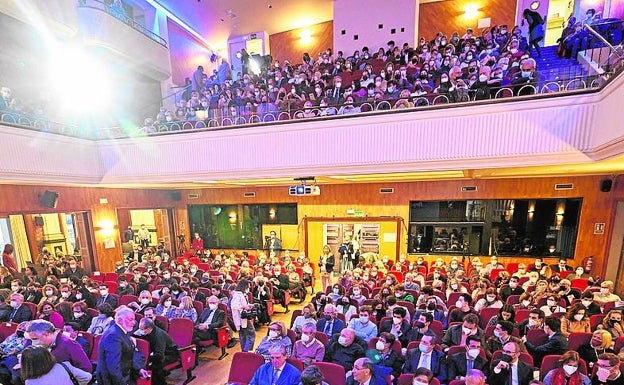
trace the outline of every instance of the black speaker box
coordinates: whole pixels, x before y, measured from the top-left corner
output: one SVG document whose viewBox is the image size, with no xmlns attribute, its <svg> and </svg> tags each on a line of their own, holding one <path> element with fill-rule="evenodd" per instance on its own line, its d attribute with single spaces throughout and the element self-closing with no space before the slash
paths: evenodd
<svg viewBox="0 0 624 385">
<path fill-rule="evenodd" d="M 39 201 L 41 205 L 41 206 L 51 208 L 56 208 L 58 203 L 59 193 L 52 191 L 46 190 L 43 194 L 39 196 Z"/>
<path fill-rule="evenodd" d="M 34 219 L 35 226 L 44 226 L 44 220 L 42 216 L 35 216 Z"/>
<path fill-rule="evenodd" d="M 606 179 L 602 181 L 601 180 L 600 191 L 603 192 L 610 192 L 612 188 L 613 182 L 613 180 L 611 179 Z"/>
<path fill-rule="evenodd" d="M 179 191 L 170 191 L 170 199 L 173 201 L 181 201 L 182 199 L 182 193 Z"/>
</svg>

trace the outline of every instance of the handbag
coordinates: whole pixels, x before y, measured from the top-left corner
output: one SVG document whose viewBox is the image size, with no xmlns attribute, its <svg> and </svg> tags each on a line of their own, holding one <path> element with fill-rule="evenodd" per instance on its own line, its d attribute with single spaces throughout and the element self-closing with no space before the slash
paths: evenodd
<svg viewBox="0 0 624 385">
<path fill-rule="evenodd" d="M 74 375 L 64 363 L 60 362 L 59 364 L 65 369 L 68 374 L 73 385 L 80 385 L 79 381 L 77 379 Z"/>
</svg>

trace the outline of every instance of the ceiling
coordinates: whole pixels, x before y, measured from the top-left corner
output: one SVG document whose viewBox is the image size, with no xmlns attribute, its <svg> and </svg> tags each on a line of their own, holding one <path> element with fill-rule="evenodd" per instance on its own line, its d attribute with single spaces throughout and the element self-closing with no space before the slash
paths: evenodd
<svg viewBox="0 0 624 385">
<path fill-rule="evenodd" d="M 257 0 L 253 1 L 243 0 L 155 0 L 198 32 L 221 53 L 225 53 L 228 38 L 235 36 L 264 31 L 271 34 L 308 26 L 326 21 L 333 20 L 333 0 Z"/>
</svg>

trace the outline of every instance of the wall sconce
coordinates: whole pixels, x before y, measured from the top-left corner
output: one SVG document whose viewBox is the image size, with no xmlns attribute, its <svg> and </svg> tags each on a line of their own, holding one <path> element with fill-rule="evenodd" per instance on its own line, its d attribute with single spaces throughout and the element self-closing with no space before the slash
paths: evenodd
<svg viewBox="0 0 624 385">
<path fill-rule="evenodd" d="M 274 208 L 270 208 L 269 211 L 269 217 L 271 220 L 275 220 L 276 218 L 276 209 Z"/>
<path fill-rule="evenodd" d="M 236 224 L 237 220 L 237 213 L 234 211 L 233 211 L 229 213 L 228 218 L 230 224 Z"/>
<path fill-rule="evenodd" d="M 555 224 L 556 229 L 560 229 L 562 225 L 564 218 L 564 213 L 556 213 Z"/>
<path fill-rule="evenodd" d="M 299 43 L 302 45 L 307 45 L 313 42 L 312 33 L 312 31 L 308 29 L 304 29 L 300 32 L 299 36 L 300 38 Z"/>
<path fill-rule="evenodd" d="M 99 226 L 96 227 L 95 230 L 98 230 L 103 237 L 109 237 L 113 235 L 114 234 L 115 226 L 113 221 L 111 220 L 102 220 L 99 222 Z"/>
<path fill-rule="evenodd" d="M 479 7 L 477 4 L 471 3 L 473 4 L 467 4 L 464 8 L 464 18 L 469 19 L 473 19 L 477 17 L 479 13 Z"/>
<path fill-rule="evenodd" d="M 532 221 L 534 216 L 535 210 L 535 201 L 530 201 L 528 208 L 528 221 Z"/>
</svg>

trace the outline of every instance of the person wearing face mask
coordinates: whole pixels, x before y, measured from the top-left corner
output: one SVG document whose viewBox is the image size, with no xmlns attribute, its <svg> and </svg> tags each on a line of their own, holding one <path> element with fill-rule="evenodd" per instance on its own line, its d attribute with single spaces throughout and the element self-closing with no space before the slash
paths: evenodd
<svg viewBox="0 0 624 385">
<path fill-rule="evenodd" d="M 72 309 L 72 319 L 64 323 L 69 326 L 75 331 L 87 331 L 91 323 L 93 317 L 87 313 L 87 307 L 86 303 L 81 301 L 73 304 Z"/>
<path fill-rule="evenodd" d="M 337 312 L 338 312 L 344 315 L 346 320 L 350 320 L 351 319 L 353 315 L 357 314 L 357 308 L 350 303 L 350 300 L 348 296 L 345 296 L 338 299 L 336 308 Z"/>
<path fill-rule="evenodd" d="M 614 340 L 620 337 L 624 337 L 624 332 L 623 311 L 621 310 L 614 309 L 609 311 L 604 319 L 603 318 L 602 325 L 603 329 L 608 331 L 612 336 Z"/>
<path fill-rule="evenodd" d="M 496 350 L 502 350 L 506 343 L 511 341 L 516 343 L 520 352 L 525 352 L 527 351 L 521 339 L 512 335 L 514 328 L 513 323 L 499 319 L 494 329 L 494 335 L 488 338 L 485 345 L 486 356 L 490 359 Z"/>
<path fill-rule="evenodd" d="M 15 333 L 10 334 L 5 340 L 0 343 L 0 380 L 3 383 L 10 384 L 10 378 L 6 378 L 9 374 L 7 368 L 11 368 L 18 363 L 17 356 L 23 351 L 27 344 L 28 340 L 25 336 L 25 332 L 26 332 L 30 323 L 29 321 L 24 321 L 17 326 Z"/>
<path fill-rule="evenodd" d="M 349 321 L 348 328 L 354 331 L 357 336 L 363 340 L 368 343 L 372 338 L 376 337 L 378 333 L 378 329 L 376 324 L 369 319 L 372 313 L 372 309 L 371 306 L 365 305 L 359 308 L 359 317 L 354 317 Z"/>
<path fill-rule="evenodd" d="M 344 327 L 344 322 L 340 319 L 336 318 L 337 311 L 333 304 L 329 303 L 325 305 L 323 313 L 323 318 L 317 322 L 317 331 L 323 332 L 330 338 L 336 333 L 340 332 Z"/>
<path fill-rule="evenodd" d="M 466 293 L 462 293 L 458 298 L 455 304 L 456 308 L 450 311 L 448 318 L 450 323 L 455 322 L 462 322 L 466 315 L 470 314 L 479 315 L 471 306 L 473 301 L 471 296 Z"/>
<path fill-rule="evenodd" d="M 472 335 L 477 335 L 480 339 L 485 335 L 484 331 L 478 327 L 479 319 L 476 314 L 468 314 L 464 316 L 462 323 L 450 327 L 444 335 L 441 345 L 445 351 L 448 351 L 449 347 L 456 345 L 462 346 L 466 346 L 466 339 Z"/>
<path fill-rule="evenodd" d="M 581 298 L 581 304 L 585 307 L 588 317 L 590 317 L 593 315 L 597 314 L 601 314 L 602 310 L 601 312 L 600 306 L 593 301 L 594 295 L 595 294 L 589 291 L 586 291 L 582 293 Z"/>
<path fill-rule="evenodd" d="M 115 291 L 115 294 L 119 295 L 120 297 L 124 295 L 134 295 L 134 289 L 128 282 L 125 276 L 120 276 L 117 281 L 118 285 Z M 62 290 L 61 293 L 62 295 Z"/>
<path fill-rule="evenodd" d="M 0 322 L 10 322 L 19 323 L 31 320 L 34 315 L 31 311 L 29 307 L 23 304 L 24 300 L 24 295 L 17 293 L 12 293 L 9 298 L 10 300 L 9 305 L 5 311 L 3 308 L 0 318 Z"/>
<path fill-rule="evenodd" d="M 588 368 L 592 369 L 601 354 L 608 353 L 616 353 L 611 348 L 613 343 L 613 339 L 611 335 L 607 330 L 600 329 L 593 332 L 589 343 L 581 345 L 578 350 L 580 356 L 587 364 Z"/>
<path fill-rule="evenodd" d="M 621 372 L 619 359 L 617 355 L 610 353 L 603 353 L 598 356 L 598 360 L 596 364 L 598 368 L 592 378 L 592 385 L 624 385 L 624 377 Z"/>
<path fill-rule="evenodd" d="M 159 303 L 156 307 L 155 313 L 168 319 L 173 319 L 176 315 L 177 308 L 173 304 L 172 298 L 170 294 L 165 294 L 160 297 Z"/>
<path fill-rule="evenodd" d="M 447 358 L 448 368 L 448 380 L 460 379 L 461 380 L 465 379 L 470 370 L 480 370 L 486 377 L 489 373 L 489 362 L 485 359 L 481 353 L 482 349 L 482 342 L 480 338 L 476 336 L 469 336 L 467 339 L 467 348 L 465 352 L 458 352 Z"/>
<path fill-rule="evenodd" d="M 162 278 L 159 283 L 161 285 L 170 286 L 177 282 L 177 280 L 176 279 L 172 277 L 172 270 L 170 269 L 164 269 L 162 273 Z"/>
<path fill-rule="evenodd" d="M 196 342 L 202 340 L 216 340 L 217 334 L 217 330 L 225 325 L 225 312 L 218 306 L 220 302 L 216 296 L 211 296 L 206 300 L 207 307 L 202 312 L 195 324 L 193 339 L 195 344 Z M 236 340 L 232 343 L 228 343 L 228 346 L 235 344 Z"/>
<path fill-rule="evenodd" d="M 584 306 L 579 302 L 577 302 L 568 309 L 566 316 L 562 318 L 561 332 L 567 339 L 571 333 L 590 333 L 591 331 L 589 319 L 587 312 Z"/>
<path fill-rule="evenodd" d="M 406 320 L 407 311 L 404 307 L 396 306 L 392 308 L 392 319 L 382 322 L 379 328 L 380 332 L 388 332 L 392 334 L 400 341 L 403 348 L 406 348 L 409 341 L 411 327 L 409 321 Z"/>
<path fill-rule="evenodd" d="M 354 364 L 356 360 L 365 356 L 365 349 L 366 345 L 364 341 L 358 337 L 356 335 L 354 331 L 350 329 L 341 329 L 340 334 L 336 334 L 327 345 L 325 355 L 323 361 L 337 364 L 343 366 L 347 372 L 353 369 Z"/>
<path fill-rule="evenodd" d="M 154 321 L 148 318 L 142 318 L 139 323 L 139 329 L 133 334 L 138 338 L 145 340 L 149 343 L 149 348 L 150 354 L 148 358 L 148 363 L 149 367 L 152 371 L 152 385 L 166 385 L 166 379 L 167 373 L 162 369 L 166 366 L 179 360 L 180 358 L 178 347 L 166 331 L 163 330 L 154 324 Z"/>
<path fill-rule="evenodd" d="M 358 302 L 358 306 L 362 306 L 364 302 L 367 298 L 362 293 L 362 287 L 359 286 L 359 284 L 354 285 L 351 290 L 352 294 L 350 295 L 350 299 L 352 299 Z"/>
<path fill-rule="evenodd" d="M 580 372 L 579 368 L 580 362 L 579 354 L 575 351 L 571 350 L 564 353 L 558 360 L 558 367 L 549 371 L 544 378 L 544 383 L 547 385 L 590 385 L 591 381 L 588 376 Z"/>
<path fill-rule="evenodd" d="M 305 368 L 317 362 L 322 362 L 325 354 L 325 347 L 315 336 L 316 330 L 316 326 L 314 322 L 308 321 L 301 327 L 301 338 L 294 343 L 291 357 L 302 361 Z"/>
<path fill-rule="evenodd" d="M 500 308 L 503 306 L 503 302 L 499 299 L 494 288 L 488 288 L 485 293 L 485 297 L 478 300 L 474 307 L 475 312 L 479 312 L 485 308 Z"/>
<path fill-rule="evenodd" d="M 523 361 L 519 360 L 519 352 L 518 345 L 514 342 L 508 342 L 503 347 L 503 354 L 501 359 L 492 362 L 492 370 L 488 378 L 487 383 L 491 385 L 510 385 L 514 384 L 521 385 L 528 385 L 533 378 L 533 368 L 531 367 Z"/>
<path fill-rule="evenodd" d="M 506 302 L 508 297 L 512 295 L 517 295 L 519 296 L 526 292 L 519 284 L 519 277 L 514 274 L 510 279 L 508 284 L 504 286 L 500 289 L 500 294 L 502 301 Z"/>
<path fill-rule="evenodd" d="M 568 350 L 568 341 L 561 333 L 561 322 L 558 318 L 552 317 L 545 317 L 543 330 L 547 334 L 548 338 L 547 342 L 540 345 L 536 345 L 530 341 L 524 341 L 528 352 L 534 357 L 535 366 L 540 368 L 543 357 L 550 354 L 562 354 Z"/>
<path fill-rule="evenodd" d="M 484 71 L 479 74 L 478 80 L 469 88 L 475 93 L 475 100 L 485 100 L 490 99 L 490 85 L 488 84 L 489 76 L 488 77 L 489 72 Z M 487 68 L 489 67 L 484 67 Z"/>
<path fill-rule="evenodd" d="M 283 322 L 277 321 L 269 323 L 269 332 L 262 340 L 256 349 L 256 353 L 262 355 L 266 362 L 270 362 L 270 356 L 269 352 L 273 346 L 283 346 L 286 351 L 286 356 L 289 357 L 292 351 L 292 342 L 288 336 L 287 330 Z"/>
<path fill-rule="evenodd" d="M 438 335 L 434 331 L 430 329 L 431 324 L 434 320 L 434 316 L 433 313 L 426 311 L 415 314 L 417 315 L 408 336 L 409 341 L 420 341 L 424 335 L 436 335 L 436 337 L 441 338 L 443 335 Z"/>
<path fill-rule="evenodd" d="M 386 332 L 381 332 L 375 344 L 375 350 L 374 356 L 377 363 L 376 370 L 379 369 L 386 368 L 390 370 L 391 380 L 397 379 L 400 376 L 403 364 L 403 358 L 392 349 L 392 347 L 396 339 L 394 335 Z"/>
<path fill-rule="evenodd" d="M 608 302 L 618 302 L 622 299 L 617 295 L 613 293 L 614 285 L 613 281 L 607 280 L 601 283 L 600 287 L 600 291 L 594 293 L 594 302 L 600 306 L 604 306 Z"/>
<path fill-rule="evenodd" d="M 544 313 L 547 317 L 552 315 L 556 313 L 565 313 L 566 309 L 560 305 L 560 299 L 558 295 L 552 294 L 547 294 L 546 296 L 547 300 L 545 305 L 540 308 Z"/>
<path fill-rule="evenodd" d="M 415 373 L 416 369 L 423 368 L 430 370 L 437 379 L 442 383 L 446 383 L 447 373 L 447 366 L 444 357 L 444 353 L 435 348 L 437 341 L 437 337 L 434 335 L 425 335 L 422 338 L 417 348 L 411 349 L 407 352 L 404 365 L 403 364 L 402 373 Z"/>
<path fill-rule="evenodd" d="M 540 78 L 540 75 L 537 70 L 537 65 L 535 59 L 531 58 L 527 58 L 520 61 L 520 71 L 511 79 L 511 84 L 515 86 L 515 95 L 530 95 L 535 93 L 534 87 L 537 83 Z M 531 85 L 532 87 L 524 87 L 527 85 Z"/>
</svg>

